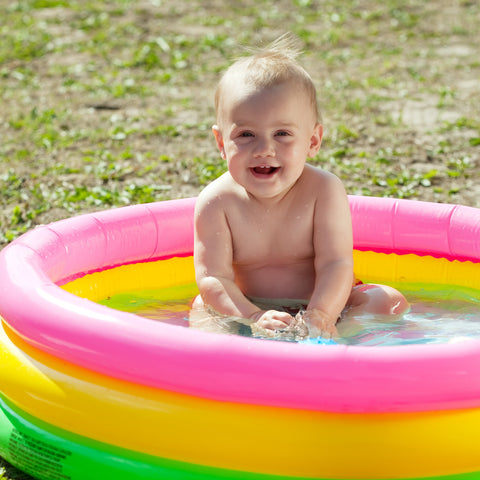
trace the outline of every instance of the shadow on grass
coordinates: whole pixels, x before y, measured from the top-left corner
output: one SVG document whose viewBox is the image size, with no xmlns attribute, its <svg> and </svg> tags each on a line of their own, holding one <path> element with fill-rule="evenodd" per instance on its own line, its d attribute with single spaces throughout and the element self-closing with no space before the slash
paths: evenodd
<svg viewBox="0 0 480 480">
<path fill-rule="evenodd" d="M 27 474 L 16 468 L 0 457 L 0 479 L 5 480 L 36 480 L 32 476 Z"/>
</svg>

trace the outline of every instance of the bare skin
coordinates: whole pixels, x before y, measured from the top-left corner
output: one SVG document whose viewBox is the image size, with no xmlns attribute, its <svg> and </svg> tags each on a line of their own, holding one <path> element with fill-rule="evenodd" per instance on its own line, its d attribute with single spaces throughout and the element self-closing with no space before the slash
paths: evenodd
<svg viewBox="0 0 480 480">
<path fill-rule="evenodd" d="M 309 304 L 303 317 L 311 336 L 336 334 L 335 324 L 346 305 L 360 310 L 364 304 L 378 313 L 397 313 L 407 305 L 400 293 L 380 286 L 371 286 L 369 293 L 353 290 L 352 228 L 348 200 L 342 184 L 334 175 L 306 164 L 306 159 L 317 155 L 322 139 L 322 126 L 316 122 L 308 98 L 291 82 L 273 86 L 259 92 L 240 83 L 220 104 L 217 125 L 213 130 L 220 153 L 227 160 L 228 172 L 205 188 L 198 198 L 195 215 L 195 267 L 200 296 L 194 303 L 194 310 L 207 305 L 220 314 L 248 319 L 262 328 L 273 330 L 286 328 L 294 319 L 289 313 L 272 310 L 261 310 L 246 297 L 307 299 Z"/>
</svg>

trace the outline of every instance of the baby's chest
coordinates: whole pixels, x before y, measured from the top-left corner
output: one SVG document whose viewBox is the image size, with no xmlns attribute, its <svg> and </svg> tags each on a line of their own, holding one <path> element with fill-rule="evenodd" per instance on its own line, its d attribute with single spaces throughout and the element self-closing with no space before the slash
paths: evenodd
<svg viewBox="0 0 480 480">
<path fill-rule="evenodd" d="M 313 232 L 311 227 L 295 222 L 291 223 L 285 222 L 274 224 L 266 221 L 263 223 L 257 223 L 244 226 L 241 231 L 233 235 L 233 253 L 235 263 L 244 263 L 248 264 L 253 263 L 289 263 L 298 261 L 302 259 L 313 257 Z"/>
</svg>

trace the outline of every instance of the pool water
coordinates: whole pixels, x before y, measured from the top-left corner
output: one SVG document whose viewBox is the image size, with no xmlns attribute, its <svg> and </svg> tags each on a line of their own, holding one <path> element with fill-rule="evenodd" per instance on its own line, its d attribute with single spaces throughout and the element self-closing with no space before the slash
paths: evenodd
<svg viewBox="0 0 480 480">
<path fill-rule="evenodd" d="M 100 301 L 97 303 L 119 310 L 136 314 L 149 319 L 180 326 L 189 327 L 188 320 L 191 300 L 197 295 L 198 291 L 195 284 L 190 284 L 181 286 L 158 290 L 143 290 L 112 295 L 111 297 Z"/>
<path fill-rule="evenodd" d="M 395 317 L 375 315 L 363 315 L 342 319 L 337 325 L 339 337 L 334 340 L 339 344 L 372 346 L 381 346 L 443 343 L 460 340 L 466 337 L 480 337 L 480 292 L 452 287 L 437 288 L 422 286 L 403 286 L 397 286 L 407 298 L 411 307 L 405 314 Z M 179 326 L 188 327 L 189 306 L 191 301 L 197 293 L 197 287 L 193 284 L 169 289 L 141 291 L 119 294 L 99 302 L 112 308 L 133 313 L 153 320 Z"/>
</svg>

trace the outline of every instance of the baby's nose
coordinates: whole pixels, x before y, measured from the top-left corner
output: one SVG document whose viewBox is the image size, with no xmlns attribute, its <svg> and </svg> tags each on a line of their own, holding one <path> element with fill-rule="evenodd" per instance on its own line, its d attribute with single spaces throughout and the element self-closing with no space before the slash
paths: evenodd
<svg viewBox="0 0 480 480">
<path fill-rule="evenodd" d="M 274 156 L 275 152 L 272 141 L 268 139 L 263 138 L 259 138 L 256 145 L 255 152 L 256 156 L 264 157 L 269 156 Z"/>
</svg>

